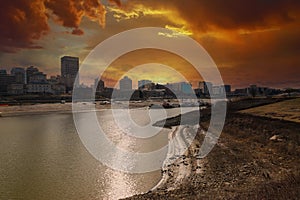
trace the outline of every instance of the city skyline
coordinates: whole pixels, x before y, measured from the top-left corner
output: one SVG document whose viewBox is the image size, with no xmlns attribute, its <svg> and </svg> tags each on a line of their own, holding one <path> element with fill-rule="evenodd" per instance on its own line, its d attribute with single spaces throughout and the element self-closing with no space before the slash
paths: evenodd
<svg viewBox="0 0 300 200">
<path fill-rule="evenodd" d="M 128 78 L 131 82 L 131 87 L 133 90 L 140 89 L 140 85 L 155 84 L 165 85 L 172 84 L 183 83 L 187 83 L 191 85 L 193 89 L 205 88 L 204 91 L 208 91 L 210 89 L 206 89 L 209 87 L 212 92 L 214 87 L 225 86 L 229 86 L 231 91 L 232 89 L 237 90 L 242 89 L 241 87 L 237 88 L 231 86 L 231 84 L 225 83 L 222 85 L 211 82 L 207 82 L 201 79 L 197 80 L 193 83 L 184 81 L 164 82 L 158 82 L 148 79 L 133 79 L 129 75 L 125 75 L 121 77 L 121 79 L 116 81 L 117 84 L 112 85 L 102 77 L 98 77 L 93 83 L 89 85 L 85 85 L 85 84 L 79 81 L 79 86 L 81 85 L 85 87 L 95 87 L 96 81 L 102 81 L 107 87 L 116 89 L 120 89 L 120 82 Z M 72 56 L 64 56 L 60 58 L 61 62 L 60 70 L 61 74 L 50 75 L 46 74 L 37 67 L 33 66 L 25 67 L 13 67 L 9 69 L 4 69 L 0 68 L 0 74 L 5 74 L 11 76 L 15 76 L 22 71 L 25 73 L 23 77 L 16 78 L 17 80 L 24 77 L 24 83 L 16 81 L 21 84 L 34 83 L 43 83 L 50 82 L 54 79 L 61 78 L 61 84 L 67 84 L 64 82 L 62 74 L 64 70 L 62 69 L 63 67 L 62 61 L 64 58 L 71 59 L 79 59 L 76 57 Z M 37 81 L 29 81 L 28 73 L 32 70 L 37 73 Z M 300 89 L 296 87 L 294 88 L 290 87 L 282 88 L 278 88 L 274 87 L 274 89 Z M 68 77 L 72 79 L 68 82 L 72 82 L 74 85 L 75 77 Z M 257 86 L 255 84 L 250 84 L 245 87 Z M 258 85 L 265 88 L 273 88 L 262 85 Z M 76 67 L 75 71 L 80 69 Z M 207 83 L 209 86 L 206 86 Z M 208 92 L 203 92 L 206 93 Z"/>
</svg>

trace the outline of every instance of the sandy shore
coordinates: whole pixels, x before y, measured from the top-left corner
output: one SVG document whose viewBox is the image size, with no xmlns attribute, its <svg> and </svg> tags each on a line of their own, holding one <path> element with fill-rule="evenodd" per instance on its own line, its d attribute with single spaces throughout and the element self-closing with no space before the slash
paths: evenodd
<svg viewBox="0 0 300 200">
<path fill-rule="evenodd" d="M 49 104 L 38 104 L 26 105 L 4 106 L 0 106 L 0 114 L 2 117 L 6 117 L 19 116 L 37 114 L 35 115 L 41 114 L 62 113 L 72 113 L 72 103 L 63 103 L 65 104 L 57 103 L 53 103 Z M 159 102 L 131 102 L 129 106 L 130 108 L 134 108 L 147 107 L 153 103 L 155 103 L 159 104 Z M 95 103 L 97 104 L 91 104 L 93 107 L 94 105 L 96 110 L 106 109 L 110 109 L 112 108 L 111 104 L 100 104 L 100 102 Z M 124 108 L 126 107 L 125 103 L 121 102 L 118 102 L 113 105 L 113 108 Z M 79 103 L 76 105 L 81 105 L 83 106 L 87 103 Z"/>
<path fill-rule="evenodd" d="M 72 109 L 72 105 L 71 103 L 61 104 L 56 103 L 54 104 L 42 104 L 26 105 L 6 106 L 0 106 L 0 112 L 2 117 L 20 116 L 23 115 L 39 114 L 56 113 L 71 113 Z"/>
<path fill-rule="evenodd" d="M 8 106 L 1 106 L 0 104 L 0 116 L 5 117 L 17 116 L 28 115 L 37 114 L 64 113 L 72 113 L 72 103 L 44 103 L 42 104 L 32 104 Z M 96 102 L 95 104 L 91 103 L 77 103 L 75 104 L 84 106 L 89 104 L 95 107 L 96 110 L 107 109 L 115 108 L 113 109 L 124 108 L 137 108 L 148 107 L 153 104 L 160 105 L 162 104 L 162 100 L 150 100 L 148 101 L 131 101 L 128 106 L 126 102 L 120 101 L 116 101 L 111 104 L 110 103 Z M 178 101 L 172 99 L 170 103 L 178 103 Z"/>
<path fill-rule="evenodd" d="M 209 124 L 209 120 L 204 120 L 200 122 L 201 128 L 192 144 L 184 154 L 180 155 L 176 149 L 180 149 L 186 135 L 183 129 L 188 127 L 174 127 L 175 133 L 181 135 L 181 141 L 175 140 L 173 145 L 170 145 L 169 153 L 162 170 L 162 179 L 158 185 L 146 194 L 137 195 L 127 199 L 298 199 L 300 195 L 300 123 L 293 122 L 265 117 L 251 115 L 238 112 L 240 110 L 276 102 L 278 101 L 277 100 L 270 100 L 261 101 L 236 102 L 237 105 L 229 105 L 228 114 L 222 134 L 214 148 L 206 158 L 200 158 L 198 153 L 199 147 L 202 142 L 205 135 L 205 131 Z M 176 118 L 172 118 L 169 122 L 176 126 Z M 169 164 L 174 159 L 176 160 L 171 164 Z M 238 107 L 240 109 L 230 109 Z"/>
<path fill-rule="evenodd" d="M 196 139 L 194 140 L 193 132 L 198 130 L 198 126 L 178 126 L 171 131 L 169 135 L 169 148 L 167 157 L 162 168 L 162 178 L 160 182 L 152 189 L 152 191 L 167 190 L 172 190 L 179 186 L 183 180 L 189 176 L 193 173 L 201 173 L 202 163 L 201 158 L 197 155 L 199 155 L 200 146 Z M 170 186 L 172 187 L 165 187 Z"/>
</svg>

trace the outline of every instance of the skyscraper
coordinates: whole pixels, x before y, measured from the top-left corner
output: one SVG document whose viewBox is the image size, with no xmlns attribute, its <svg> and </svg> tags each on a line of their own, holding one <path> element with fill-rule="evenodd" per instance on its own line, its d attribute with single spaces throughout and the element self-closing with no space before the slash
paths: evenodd
<svg viewBox="0 0 300 200">
<path fill-rule="evenodd" d="M 73 90 L 73 86 L 75 82 L 77 74 L 79 70 L 79 58 L 77 57 L 65 56 L 61 58 L 61 77 L 63 82 L 66 87 L 67 92 L 69 92 Z M 78 77 L 76 84 L 77 85 L 79 86 L 79 79 Z"/>
<path fill-rule="evenodd" d="M 126 91 L 127 90 L 132 90 L 132 80 L 126 76 L 124 78 L 120 80 L 120 90 Z"/>
</svg>

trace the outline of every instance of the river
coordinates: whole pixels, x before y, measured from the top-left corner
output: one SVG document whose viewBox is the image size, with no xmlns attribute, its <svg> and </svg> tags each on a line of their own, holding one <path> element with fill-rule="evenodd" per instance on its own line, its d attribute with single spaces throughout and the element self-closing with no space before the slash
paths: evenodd
<svg viewBox="0 0 300 200">
<path fill-rule="evenodd" d="M 0 199 L 73 199 L 118 199 L 149 191 L 153 187 L 161 180 L 161 174 L 160 170 L 152 172 L 140 174 L 131 174 L 111 169 L 92 157 L 83 145 L 76 131 L 72 114 L 52 114 L 43 115 L 34 115 L 14 117 L 8 117 L 0 118 Z M 107 133 L 115 142 L 122 141 L 122 144 L 130 142 L 130 149 L 137 151 L 145 152 L 160 148 L 168 143 L 168 137 L 169 129 L 164 129 L 148 141 L 143 143 L 139 140 L 130 141 L 118 136 L 117 128 L 113 127 L 105 127 L 110 131 Z M 111 111 L 107 110 L 102 110 L 97 112 L 100 121 L 105 120 L 108 122 L 112 120 Z M 131 112 L 138 114 L 138 122 L 144 124 L 149 120 L 147 115 L 142 116 L 137 113 L 144 109 L 136 109 Z M 180 111 L 180 109 L 172 109 L 168 111 L 168 116 L 176 116 Z M 115 126 L 111 123 L 103 123 L 111 126 Z"/>
</svg>

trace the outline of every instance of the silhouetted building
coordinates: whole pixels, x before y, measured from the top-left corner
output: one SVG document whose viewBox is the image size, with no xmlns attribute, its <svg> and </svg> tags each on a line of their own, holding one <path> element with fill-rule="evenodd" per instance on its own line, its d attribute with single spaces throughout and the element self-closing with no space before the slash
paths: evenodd
<svg viewBox="0 0 300 200">
<path fill-rule="evenodd" d="M 1 95 L 5 95 L 8 94 L 8 86 L 14 83 L 15 81 L 15 76 L 13 76 L 9 74 L 8 75 L 6 70 L 0 70 L 0 93 Z"/>
<path fill-rule="evenodd" d="M 31 83 L 26 85 L 26 90 L 28 94 L 53 94 L 53 92 L 50 84 L 46 83 Z"/>
<path fill-rule="evenodd" d="M 254 97 L 258 95 L 258 89 L 256 85 L 250 85 L 250 86 L 247 91 L 247 94 L 250 96 Z"/>
<path fill-rule="evenodd" d="M 56 76 L 51 76 L 47 81 L 51 86 L 52 92 L 53 94 L 58 95 L 66 93 L 66 86 L 62 83 L 61 78 L 62 77 L 58 75 Z"/>
<path fill-rule="evenodd" d="M 40 71 L 36 72 L 35 72 L 29 76 L 28 83 L 29 84 L 38 84 L 43 83 L 43 84 L 47 83 L 47 79 L 46 74 L 45 74 L 42 72 L 38 72 Z"/>
<path fill-rule="evenodd" d="M 216 96 L 223 95 L 225 94 L 225 90 L 223 86 L 213 86 L 212 89 L 212 95 Z"/>
<path fill-rule="evenodd" d="M 39 72 L 40 71 L 36 68 L 37 67 L 31 66 L 27 68 L 26 71 L 26 84 L 30 83 L 30 77 L 34 74 Z"/>
<path fill-rule="evenodd" d="M 67 92 L 69 92 L 73 90 L 73 88 L 79 69 L 79 58 L 77 57 L 65 56 L 61 58 L 61 76 L 62 80 L 66 87 Z M 79 77 L 75 85 L 79 86 Z"/>
<path fill-rule="evenodd" d="M 16 67 L 14 68 L 12 68 L 11 71 L 11 75 L 15 76 L 15 83 L 18 84 L 25 84 L 26 82 L 25 75 L 26 73 L 24 68 Z"/>
<path fill-rule="evenodd" d="M 235 95 L 240 96 L 247 96 L 248 94 L 247 95 L 248 91 L 248 88 L 243 88 L 239 89 L 236 89 L 234 92 Z"/>
<path fill-rule="evenodd" d="M 146 89 L 150 89 L 152 84 L 153 84 L 152 81 L 148 80 L 141 80 L 139 81 L 138 82 L 138 89 L 142 89 L 140 90 Z"/>
<path fill-rule="evenodd" d="M 120 80 L 120 90 L 123 91 L 127 91 L 132 90 L 132 80 L 126 76 L 124 78 Z"/>
<path fill-rule="evenodd" d="M 224 89 L 226 93 L 226 94 L 230 94 L 231 92 L 231 85 L 224 85 Z"/>
<path fill-rule="evenodd" d="M 12 84 L 8 85 L 7 89 L 7 93 L 10 95 L 21 95 L 25 94 L 26 90 L 25 89 L 25 84 Z"/>
<path fill-rule="evenodd" d="M 61 84 L 49 84 L 51 85 L 52 93 L 53 94 L 58 95 L 65 94 L 66 90 L 66 89 L 65 85 Z"/>
<path fill-rule="evenodd" d="M 99 81 L 99 78 L 97 78 L 96 80 L 95 78 L 94 86 L 96 90 L 96 93 L 100 93 L 104 91 L 105 87 L 105 85 L 104 81 L 100 79 Z"/>
<path fill-rule="evenodd" d="M 178 95 L 189 95 L 193 94 L 193 92 L 192 85 L 190 83 L 184 82 L 180 82 L 176 83 L 169 83 L 164 86 L 167 88 L 175 94 Z"/>
<path fill-rule="evenodd" d="M 47 79 L 47 82 L 52 85 L 57 84 L 62 84 L 61 77 L 62 76 L 59 75 L 55 76 L 51 76 L 50 79 Z"/>
<path fill-rule="evenodd" d="M 212 91 L 213 84 L 211 82 L 207 82 L 201 81 L 203 82 L 199 82 L 199 89 L 201 89 L 202 93 L 205 95 L 210 95 L 210 91 L 211 93 Z"/>
<path fill-rule="evenodd" d="M 193 92 L 192 85 L 190 83 L 182 82 L 180 83 L 181 87 L 181 92 L 186 95 L 189 94 L 193 94 Z"/>
</svg>

